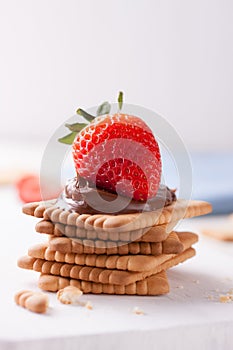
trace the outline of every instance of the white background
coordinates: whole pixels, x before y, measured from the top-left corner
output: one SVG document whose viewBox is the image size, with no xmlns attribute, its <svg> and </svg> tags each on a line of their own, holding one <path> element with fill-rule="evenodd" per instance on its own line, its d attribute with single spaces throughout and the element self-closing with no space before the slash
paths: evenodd
<svg viewBox="0 0 233 350">
<path fill-rule="evenodd" d="M 173 124 L 184 140 L 190 150 L 233 150 L 233 139 L 232 135 L 233 123 L 233 100 L 232 96 L 233 84 L 233 1 L 229 0 L 93 0 L 0 0 L 0 139 L 34 141 L 43 145 L 56 128 L 80 106 L 85 107 L 96 105 L 104 100 L 114 101 L 120 88 L 124 91 L 126 102 L 137 104 L 153 109 L 163 115 Z"/>
</svg>

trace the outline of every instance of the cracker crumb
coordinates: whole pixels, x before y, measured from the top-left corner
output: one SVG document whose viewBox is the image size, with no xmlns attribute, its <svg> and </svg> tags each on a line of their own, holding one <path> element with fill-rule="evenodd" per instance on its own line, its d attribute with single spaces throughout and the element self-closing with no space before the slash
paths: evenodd
<svg viewBox="0 0 233 350">
<path fill-rule="evenodd" d="M 200 281 L 198 280 L 193 280 L 193 283 L 200 284 Z"/>
<path fill-rule="evenodd" d="M 80 305 L 80 300 L 79 300 L 83 293 L 82 292 L 80 289 L 73 286 L 68 286 L 64 288 L 59 290 L 57 293 L 57 298 L 61 303 L 66 304 L 73 304 Z"/>
<path fill-rule="evenodd" d="M 184 286 L 183 285 L 179 285 L 175 288 L 182 289 L 184 289 Z"/>
<path fill-rule="evenodd" d="M 233 295 L 233 288 L 229 290 L 228 293 L 228 294 Z"/>
<path fill-rule="evenodd" d="M 93 306 L 91 302 L 89 301 L 88 300 L 85 304 L 85 306 L 88 310 L 92 310 L 93 308 Z"/>
<path fill-rule="evenodd" d="M 144 315 L 145 314 L 143 310 L 136 306 L 135 308 L 134 306 L 133 313 L 139 315 Z"/>
<path fill-rule="evenodd" d="M 211 295 L 209 295 L 207 296 L 208 300 L 214 300 L 214 297 Z"/>
<path fill-rule="evenodd" d="M 232 301 L 232 299 L 230 295 L 220 295 L 219 297 L 219 301 L 222 303 L 228 303 Z"/>
</svg>

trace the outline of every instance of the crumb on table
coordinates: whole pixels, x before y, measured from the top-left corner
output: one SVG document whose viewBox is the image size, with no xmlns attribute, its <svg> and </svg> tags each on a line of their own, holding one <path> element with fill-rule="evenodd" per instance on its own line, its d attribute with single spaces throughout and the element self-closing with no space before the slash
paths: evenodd
<svg viewBox="0 0 233 350">
<path fill-rule="evenodd" d="M 222 303 L 228 303 L 232 301 L 233 301 L 233 295 L 225 294 L 227 295 L 220 295 L 219 297 L 219 301 Z"/>
<path fill-rule="evenodd" d="M 135 308 L 134 306 L 133 313 L 139 315 L 144 315 L 145 314 L 143 310 L 136 306 Z"/>
</svg>

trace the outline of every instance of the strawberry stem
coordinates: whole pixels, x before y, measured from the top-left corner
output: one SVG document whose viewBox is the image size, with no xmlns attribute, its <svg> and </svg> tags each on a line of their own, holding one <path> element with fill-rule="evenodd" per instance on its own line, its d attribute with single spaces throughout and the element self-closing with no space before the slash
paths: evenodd
<svg viewBox="0 0 233 350">
<path fill-rule="evenodd" d="M 89 124 L 83 123 L 75 123 L 73 124 L 65 124 L 65 126 L 72 132 L 67 135 L 63 137 L 58 139 L 59 142 L 66 144 L 72 144 L 77 134 L 84 128 Z M 97 116 L 104 115 L 110 113 L 111 107 L 111 106 L 108 101 L 104 102 L 98 107 L 97 112 Z M 92 122 L 95 118 L 95 116 L 93 116 L 82 109 L 80 108 L 79 107 L 75 113 L 81 116 L 89 122 Z M 121 90 L 118 95 L 118 104 L 119 112 L 122 108 L 123 104 L 123 93 Z"/>
<path fill-rule="evenodd" d="M 123 93 L 124 92 L 120 91 L 118 97 L 118 104 L 119 112 L 122 108 L 123 104 Z"/>
</svg>

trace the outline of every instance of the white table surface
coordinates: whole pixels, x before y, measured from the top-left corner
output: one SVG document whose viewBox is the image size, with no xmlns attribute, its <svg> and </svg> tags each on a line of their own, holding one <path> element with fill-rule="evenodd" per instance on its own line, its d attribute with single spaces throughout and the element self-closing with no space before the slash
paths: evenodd
<svg viewBox="0 0 233 350">
<path fill-rule="evenodd" d="M 29 246 L 44 240 L 46 238 L 34 232 L 35 218 L 21 214 L 20 204 L 13 189 L 9 187 L 0 187 L 1 226 L 1 273 L 0 296 L 0 349 L 26 349 L 48 349 L 53 350 L 79 349 L 83 350 L 96 349 L 163 349 L 202 349 L 221 350 L 233 349 L 233 302 L 225 304 L 219 302 L 219 294 L 226 294 L 233 286 L 233 244 L 222 243 L 200 236 L 200 240 L 196 247 L 198 256 L 167 272 L 171 287 L 169 295 L 158 297 L 89 295 L 83 297 L 84 300 L 90 300 L 93 305 L 93 310 L 88 310 L 83 307 L 62 305 L 56 299 L 56 295 L 49 293 L 50 305 L 48 314 L 44 315 L 35 314 L 15 305 L 14 300 L 14 293 L 22 289 L 30 289 L 37 290 L 38 273 L 17 268 L 16 263 L 18 257 L 25 254 Z M 197 233 L 199 227 L 211 221 L 215 223 L 225 219 L 207 219 L 193 219 L 184 222 L 178 229 L 192 229 Z M 135 315 L 132 311 L 136 305 L 144 311 L 146 315 Z M 209 295 L 213 296 L 214 300 L 207 299 Z"/>
</svg>

